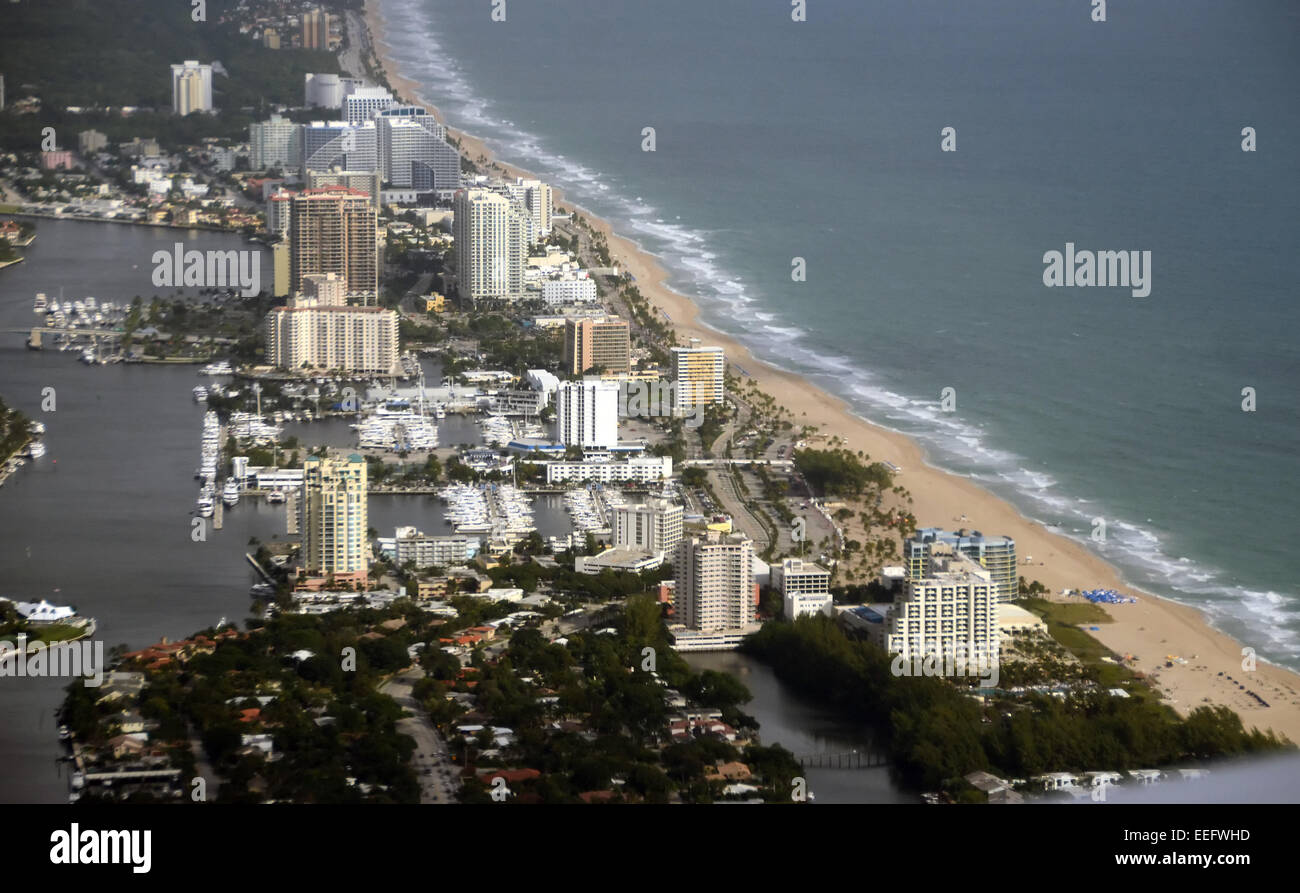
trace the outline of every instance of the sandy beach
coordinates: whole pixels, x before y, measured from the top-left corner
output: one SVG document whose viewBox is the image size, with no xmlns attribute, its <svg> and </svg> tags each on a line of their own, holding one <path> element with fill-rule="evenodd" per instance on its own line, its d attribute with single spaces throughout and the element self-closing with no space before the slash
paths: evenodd
<svg viewBox="0 0 1300 893">
<path fill-rule="evenodd" d="M 1138 597 L 1138 604 L 1105 607 L 1115 620 L 1092 634 L 1115 652 L 1139 656 L 1136 668 L 1154 676 L 1162 691 L 1182 715 L 1204 704 L 1223 704 L 1238 712 L 1247 728 L 1271 729 L 1300 743 L 1300 675 L 1260 661 L 1253 672 L 1243 670 L 1243 645 L 1210 627 L 1199 611 L 1133 588 L 1115 569 L 1081 545 L 1051 532 L 1020 514 L 1016 508 L 967 479 L 927 465 L 920 447 L 905 436 L 875 426 L 853 414 L 848 404 L 798 376 L 769 367 L 734 340 L 700 323 L 695 303 L 665 286 L 666 272 L 655 259 L 612 231 L 609 224 L 555 190 L 555 202 L 576 210 L 607 239 L 613 261 L 635 277 L 640 293 L 668 315 L 681 341 L 693 337 L 724 348 L 729 361 L 740 366 L 781 405 L 794 409 L 797 421 L 818 427 L 823 435 L 842 438 L 854 451 L 863 450 L 874 460 L 890 462 L 904 469 L 897 482 L 910 491 L 918 526 L 964 527 L 1014 538 L 1022 564 L 1020 573 L 1028 580 L 1038 580 L 1053 592 L 1110 587 Z M 389 82 L 400 94 L 423 105 L 445 123 L 437 107 L 420 96 L 420 86 L 401 75 L 387 55 L 378 0 L 366 0 L 366 20 Z M 470 160 L 497 159 L 480 139 L 448 127 Z M 501 163 L 509 176 L 533 176 L 529 172 Z M 1254 690 L 1272 706 L 1263 708 L 1245 694 Z M 1165 669 L 1166 657 L 1172 655 L 1187 661 Z"/>
</svg>

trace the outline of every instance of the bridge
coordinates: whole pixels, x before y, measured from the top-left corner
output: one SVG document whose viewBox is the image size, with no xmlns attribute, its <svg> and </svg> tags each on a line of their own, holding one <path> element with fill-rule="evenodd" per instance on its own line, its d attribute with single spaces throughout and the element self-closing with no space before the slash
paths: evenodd
<svg viewBox="0 0 1300 893">
<path fill-rule="evenodd" d="M 891 764 L 884 755 L 872 751 L 862 750 L 852 750 L 841 752 L 821 752 L 795 755 L 795 757 L 803 768 L 858 769 L 886 767 Z"/>
</svg>

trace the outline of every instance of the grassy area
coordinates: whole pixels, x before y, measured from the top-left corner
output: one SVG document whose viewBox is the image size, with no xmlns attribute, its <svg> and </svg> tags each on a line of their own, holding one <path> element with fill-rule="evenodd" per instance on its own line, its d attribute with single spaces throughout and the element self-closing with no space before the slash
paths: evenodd
<svg viewBox="0 0 1300 893">
<path fill-rule="evenodd" d="M 66 624 L 51 624 L 40 626 L 20 626 L 10 625 L 0 628 L 0 639 L 14 640 L 19 633 L 25 632 L 28 637 L 28 645 L 39 641 L 48 644 L 76 639 L 84 634 L 85 630 L 82 626 Z"/>
<path fill-rule="evenodd" d="M 1029 598 L 1021 601 L 1023 607 L 1043 617 L 1049 624 L 1053 622 L 1064 624 L 1111 623 L 1114 619 L 1099 605 L 1084 602 L 1076 603 L 1060 603 L 1041 599 Z"/>
<path fill-rule="evenodd" d="M 1135 696 L 1142 696 L 1151 690 L 1147 686 L 1125 686 L 1137 680 L 1133 671 L 1122 665 L 1102 660 L 1103 656 L 1115 661 L 1118 656 L 1079 626 L 1114 622 L 1112 617 L 1100 606 L 1092 603 L 1061 603 L 1031 598 L 1019 602 L 1022 606 L 1043 618 L 1047 625 L 1049 635 L 1085 665 L 1094 670 L 1097 683 L 1104 688 L 1126 688 Z"/>
</svg>

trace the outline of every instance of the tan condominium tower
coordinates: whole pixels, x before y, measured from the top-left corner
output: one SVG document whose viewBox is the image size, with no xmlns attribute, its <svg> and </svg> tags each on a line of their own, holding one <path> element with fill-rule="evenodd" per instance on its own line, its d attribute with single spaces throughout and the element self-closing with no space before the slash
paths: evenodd
<svg viewBox="0 0 1300 893">
<path fill-rule="evenodd" d="M 266 357 L 269 365 L 292 371 L 335 370 L 349 372 L 391 374 L 399 369 L 399 339 L 397 313 L 386 308 L 325 305 L 318 298 L 290 297 L 288 306 L 272 309 L 266 319 Z"/>
<path fill-rule="evenodd" d="M 378 253 L 376 213 L 366 192 L 340 186 L 332 186 L 300 192 L 291 198 L 289 236 L 291 246 L 289 291 L 295 294 L 303 290 L 303 277 L 307 275 L 334 273 L 342 280 L 349 303 L 376 304 L 378 293 Z"/>
<path fill-rule="evenodd" d="M 322 8 L 307 11 L 302 18 L 302 48 L 324 50 L 329 49 L 329 35 L 331 20 L 331 15 Z"/>
<path fill-rule="evenodd" d="M 309 575 L 358 575 L 363 581 L 368 571 L 367 466 L 361 456 L 352 454 L 346 460 L 311 457 L 304 463 L 300 525 L 302 536 L 302 565 Z"/>
<path fill-rule="evenodd" d="M 674 564 L 675 590 L 674 608 L 677 620 L 692 631 L 740 630 L 753 623 L 755 618 L 753 558 L 753 543 L 743 535 L 723 534 L 717 531 L 708 531 L 703 534 L 693 533 L 683 538 L 676 548 Z"/>
<path fill-rule="evenodd" d="M 485 299 L 515 299 L 524 296 L 524 272 L 527 256 L 529 224 L 526 211 L 505 195 L 486 189 L 464 189 L 456 192 L 454 199 L 454 228 L 458 293 L 462 299 L 470 301 Z"/>
<path fill-rule="evenodd" d="M 182 116 L 197 112 L 211 111 L 213 107 L 212 94 L 212 65 L 202 64 L 195 60 L 188 60 L 181 64 L 171 64 L 173 95 L 173 112 Z"/>
<path fill-rule="evenodd" d="M 587 318 L 567 320 L 565 324 L 564 361 L 566 370 L 569 374 L 578 375 L 597 367 L 604 371 L 625 373 L 630 371 L 630 329 L 628 321 L 611 317 L 602 319 Z"/>
<path fill-rule="evenodd" d="M 723 403 L 725 391 L 724 385 L 725 357 L 722 347 L 698 347 L 693 340 L 691 347 L 672 347 L 676 385 L 674 396 L 674 410 L 679 413 L 688 412 L 698 406 Z"/>
</svg>

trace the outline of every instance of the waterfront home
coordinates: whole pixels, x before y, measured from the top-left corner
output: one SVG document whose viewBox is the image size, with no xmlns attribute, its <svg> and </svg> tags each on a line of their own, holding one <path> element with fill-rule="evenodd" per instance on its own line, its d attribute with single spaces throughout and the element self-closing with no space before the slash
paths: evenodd
<svg viewBox="0 0 1300 893">
<path fill-rule="evenodd" d="M 1079 778 L 1071 773 L 1061 772 L 1055 772 L 1036 776 L 1032 780 L 1042 784 L 1044 790 L 1048 791 L 1059 790 L 1067 790 L 1075 788 Z"/>
<path fill-rule="evenodd" d="M 23 602 L 15 602 L 14 606 L 17 613 L 30 623 L 39 624 L 47 624 L 56 623 L 68 620 L 77 616 L 74 608 L 67 606 L 56 606 L 43 599 L 37 603 Z"/>
</svg>

